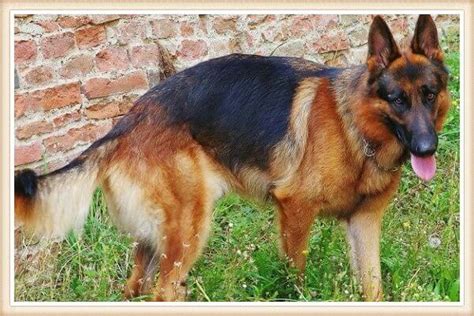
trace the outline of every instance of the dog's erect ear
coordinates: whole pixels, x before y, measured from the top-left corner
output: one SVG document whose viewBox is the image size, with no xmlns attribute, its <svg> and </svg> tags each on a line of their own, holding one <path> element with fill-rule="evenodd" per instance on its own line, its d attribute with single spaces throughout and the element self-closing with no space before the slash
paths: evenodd
<svg viewBox="0 0 474 316">
<path fill-rule="evenodd" d="M 390 30 L 382 17 L 377 15 L 373 20 L 370 28 L 368 40 L 368 54 L 367 63 L 371 77 L 375 77 L 377 75 L 393 61 L 400 56 L 399 50 Z"/>
<path fill-rule="evenodd" d="M 439 44 L 438 38 L 438 34 L 435 23 L 430 15 L 420 15 L 417 22 L 415 29 L 414 34 L 411 44 L 412 52 L 416 54 L 420 54 L 424 55 L 430 59 L 440 62 L 444 61 L 443 60 L 443 54 Z"/>
</svg>

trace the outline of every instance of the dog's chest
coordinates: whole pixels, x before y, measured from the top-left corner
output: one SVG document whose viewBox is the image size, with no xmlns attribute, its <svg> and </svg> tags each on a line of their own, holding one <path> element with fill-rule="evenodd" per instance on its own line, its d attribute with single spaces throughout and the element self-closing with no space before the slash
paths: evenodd
<svg viewBox="0 0 474 316">
<path fill-rule="evenodd" d="M 323 182 L 321 194 L 324 198 L 325 203 L 321 207 L 322 212 L 337 216 L 344 216 L 356 210 L 361 201 L 367 197 L 374 197 L 384 193 L 390 186 L 395 178 L 399 178 L 399 171 L 393 172 L 380 170 L 371 164 L 365 164 L 361 170 L 359 176 L 355 179 L 352 174 L 347 176 L 341 175 L 336 185 L 331 185 L 331 182 Z"/>
<path fill-rule="evenodd" d="M 379 169 L 374 165 L 368 162 L 362 163 L 357 163 L 353 160 L 348 159 L 344 159 L 340 156 L 332 156 L 331 163 L 326 163 L 329 159 L 314 160 L 311 169 L 306 168 L 306 173 L 300 173 L 297 181 L 292 185 L 290 190 L 285 190 L 285 195 L 307 200 L 314 208 L 318 209 L 322 215 L 340 216 L 344 216 L 349 214 L 355 210 L 362 199 L 367 196 L 373 196 L 383 193 L 390 185 L 394 177 L 399 176 L 399 172 L 386 172 Z M 284 190 L 279 190 L 280 194 Z"/>
</svg>

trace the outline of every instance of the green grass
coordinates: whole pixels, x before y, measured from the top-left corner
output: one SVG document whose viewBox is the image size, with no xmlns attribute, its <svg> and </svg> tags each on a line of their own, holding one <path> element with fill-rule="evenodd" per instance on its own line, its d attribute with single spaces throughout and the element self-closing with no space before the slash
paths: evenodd
<svg viewBox="0 0 474 316">
<path fill-rule="evenodd" d="M 319 219 L 314 225 L 310 241 L 310 250 L 304 284 L 297 286 L 295 274 L 278 255 L 278 237 L 272 207 L 257 206 L 232 195 L 220 201 L 215 209 L 211 237 L 204 253 L 192 270 L 188 281 L 190 293 L 188 300 L 203 301 L 357 301 L 361 299 L 357 284 L 351 275 L 344 232 L 335 219 Z M 408 164 L 404 167 L 402 183 L 397 196 L 388 209 L 383 222 L 381 254 L 385 301 L 459 301 L 460 285 L 459 242 L 460 233 L 459 192 L 459 109 L 459 52 L 450 52 L 445 58 L 451 73 L 449 87 L 453 100 L 444 131 L 439 136 L 438 171 L 436 179 L 426 185 L 416 178 Z M 65 241 L 47 245 L 23 245 L 17 253 L 15 288 L 15 301 L 122 301 L 123 286 L 132 266 L 132 239 L 119 233 L 109 221 L 101 192 L 96 192 L 83 234 L 79 237 L 71 233 Z M 440 245 L 430 245 L 435 241 L 441 241 Z"/>
</svg>

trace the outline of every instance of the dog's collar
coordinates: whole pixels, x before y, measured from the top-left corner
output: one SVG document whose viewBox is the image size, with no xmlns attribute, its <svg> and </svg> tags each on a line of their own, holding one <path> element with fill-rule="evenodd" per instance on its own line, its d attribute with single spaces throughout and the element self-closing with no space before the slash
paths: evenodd
<svg viewBox="0 0 474 316">
<path fill-rule="evenodd" d="M 400 169 L 400 165 L 395 167 L 389 168 L 384 167 L 379 164 L 375 156 L 376 152 L 375 148 L 374 147 L 366 138 L 362 137 L 364 155 L 368 158 L 372 159 L 379 170 L 386 172 L 395 172 L 399 170 Z"/>
<path fill-rule="evenodd" d="M 376 152 L 374 147 L 364 138 L 362 138 L 363 144 L 363 151 L 366 157 L 374 157 Z"/>
</svg>

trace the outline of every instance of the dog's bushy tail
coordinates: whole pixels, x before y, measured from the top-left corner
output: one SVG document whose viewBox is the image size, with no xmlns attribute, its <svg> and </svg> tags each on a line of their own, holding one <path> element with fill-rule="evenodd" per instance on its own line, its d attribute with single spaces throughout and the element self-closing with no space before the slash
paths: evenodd
<svg viewBox="0 0 474 316">
<path fill-rule="evenodd" d="M 49 174 L 39 176 L 32 170 L 28 169 L 18 172 L 15 176 L 15 224 L 23 224 L 26 229 L 41 237 L 56 238 L 62 238 L 71 230 L 81 230 L 87 216 L 92 195 L 99 183 L 100 166 L 104 156 L 112 144 L 108 144 L 97 148 L 90 148 L 66 166 Z"/>
</svg>

